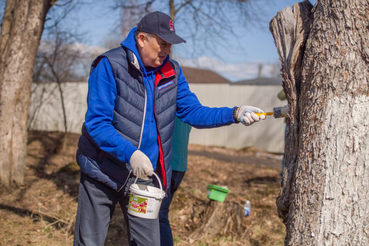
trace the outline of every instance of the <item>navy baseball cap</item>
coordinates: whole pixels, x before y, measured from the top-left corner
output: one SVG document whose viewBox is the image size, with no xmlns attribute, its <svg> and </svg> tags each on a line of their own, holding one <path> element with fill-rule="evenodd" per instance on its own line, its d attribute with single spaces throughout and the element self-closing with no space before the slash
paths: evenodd
<svg viewBox="0 0 369 246">
<path fill-rule="evenodd" d="M 165 41 L 171 44 L 178 44 L 183 42 L 185 43 L 186 41 L 177 35 L 176 35 L 173 21 L 170 16 L 161 12 L 156 11 L 148 14 L 143 17 L 140 21 L 137 26 L 137 30 L 143 32 L 157 35 L 159 37 Z"/>
</svg>

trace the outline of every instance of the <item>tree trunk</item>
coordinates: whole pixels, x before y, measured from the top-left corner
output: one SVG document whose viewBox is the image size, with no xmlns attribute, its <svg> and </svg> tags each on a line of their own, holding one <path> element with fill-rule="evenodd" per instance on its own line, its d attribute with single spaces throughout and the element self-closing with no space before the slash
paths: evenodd
<svg viewBox="0 0 369 246">
<path fill-rule="evenodd" d="M 311 6 L 307 1 L 293 6 L 294 14 L 289 7 L 277 14 L 269 24 L 275 40 L 282 64 L 283 87 L 290 106 L 290 130 L 286 142 L 286 166 L 281 189 L 277 202 L 279 214 L 286 224 L 286 245 L 369 245 L 369 212 L 367 190 L 369 186 L 369 140 L 367 116 L 369 112 L 369 68 L 368 28 L 369 24 L 369 3 L 365 0 L 318 0 L 315 6 L 310 13 Z M 305 45 L 294 38 L 299 34 L 307 40 Z"/>
<path fill-rule="evenodd" d="M 193 226 L 197 228 L 190 236 L 190 239 L 194 241 L 201 239 L 202 237 L 213 236 L 228 236 L 236 238 L 241 238 L 245 232 L 244 219 L 243 207 L 237 203 L 233 202 L 220 202 L 211 200 L 204 204 L 195 203 L 193 207 L 193 214 L 192 216 Z"/>
<path fill-rule="evenodd" d="M 19 184 L 23 182 L 25 168 L 27 135 L 27 117 L 33 73 L 33 66 L 44 24 L 46 14 L 51 6 L 52 0 L 7 0 L 2 24 L 0 42 L 0 183 L 7 186 L 12 183 Z"/>
</svg>

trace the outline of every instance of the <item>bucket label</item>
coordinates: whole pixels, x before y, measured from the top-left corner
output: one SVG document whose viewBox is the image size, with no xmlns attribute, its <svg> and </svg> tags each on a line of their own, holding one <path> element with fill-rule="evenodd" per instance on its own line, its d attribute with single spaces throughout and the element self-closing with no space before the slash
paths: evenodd
<svg viewBox="0 0 369 246">
<path fill-rule="evenodd" d="M 133 211 L 137 213 L 146 214 L 147 212 L 150 213 L 150 211 L 147 211 L 148 201 L 149 200 L 148 198 L 144 198 L 130 194 L 129 205 L 129 210 Z"/>
<path fill-rule="evenodd" d="M 160 203 L 156 202 L 158 203 L 155 203 L 155 199 L 148 198 L 147 207 L 147 211 L 148 215 L 149 213 L 153 213 L 157 210 L 154 209 L 156 209 L 155 204 L 159 204 L 159 207 L 157 208 L 160 208 Z"/>
</svg>

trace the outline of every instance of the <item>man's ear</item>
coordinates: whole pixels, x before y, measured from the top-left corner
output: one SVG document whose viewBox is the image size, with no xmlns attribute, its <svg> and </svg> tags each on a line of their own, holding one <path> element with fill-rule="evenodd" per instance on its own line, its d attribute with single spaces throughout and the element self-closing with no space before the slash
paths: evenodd
<svg viewBox="0 0 369 246">
<path fill-rule="evenodd" d="M 138 45 L 142 48 L 144 45 L 146 38 L 144 33 L 139 33 L 137 37 L 137 41 Z"/>
</svg>

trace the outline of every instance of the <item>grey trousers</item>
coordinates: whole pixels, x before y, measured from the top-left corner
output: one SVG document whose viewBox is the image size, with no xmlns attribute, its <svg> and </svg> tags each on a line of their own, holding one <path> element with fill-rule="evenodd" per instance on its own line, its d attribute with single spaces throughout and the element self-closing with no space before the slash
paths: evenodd
<svg viewBox="0 0 369 246">
<path fill-rule="evenodd" d="M 118 202 L 124 215 L 127 231 L 129 243 L 130 246 L 142 245 L 146 245 L 160 246 L 160 238 L 159 219 L 145 219 L 134 216 L 127 213 L 130 192 L 129 188 L 136 178 L 131 176 L 122 191 L 118 192 L 93 179 L 82 173 L 80 181 L 78 199 L 78 207 L 76 219 L 74 241 L 74 246 L 103 246 L 107 235 L 109 224 L 114 213 L 115 207 Z M 136 184 L 153 185 L 153 179 L 147 180 L 138 179 Z"/>
</svg>

